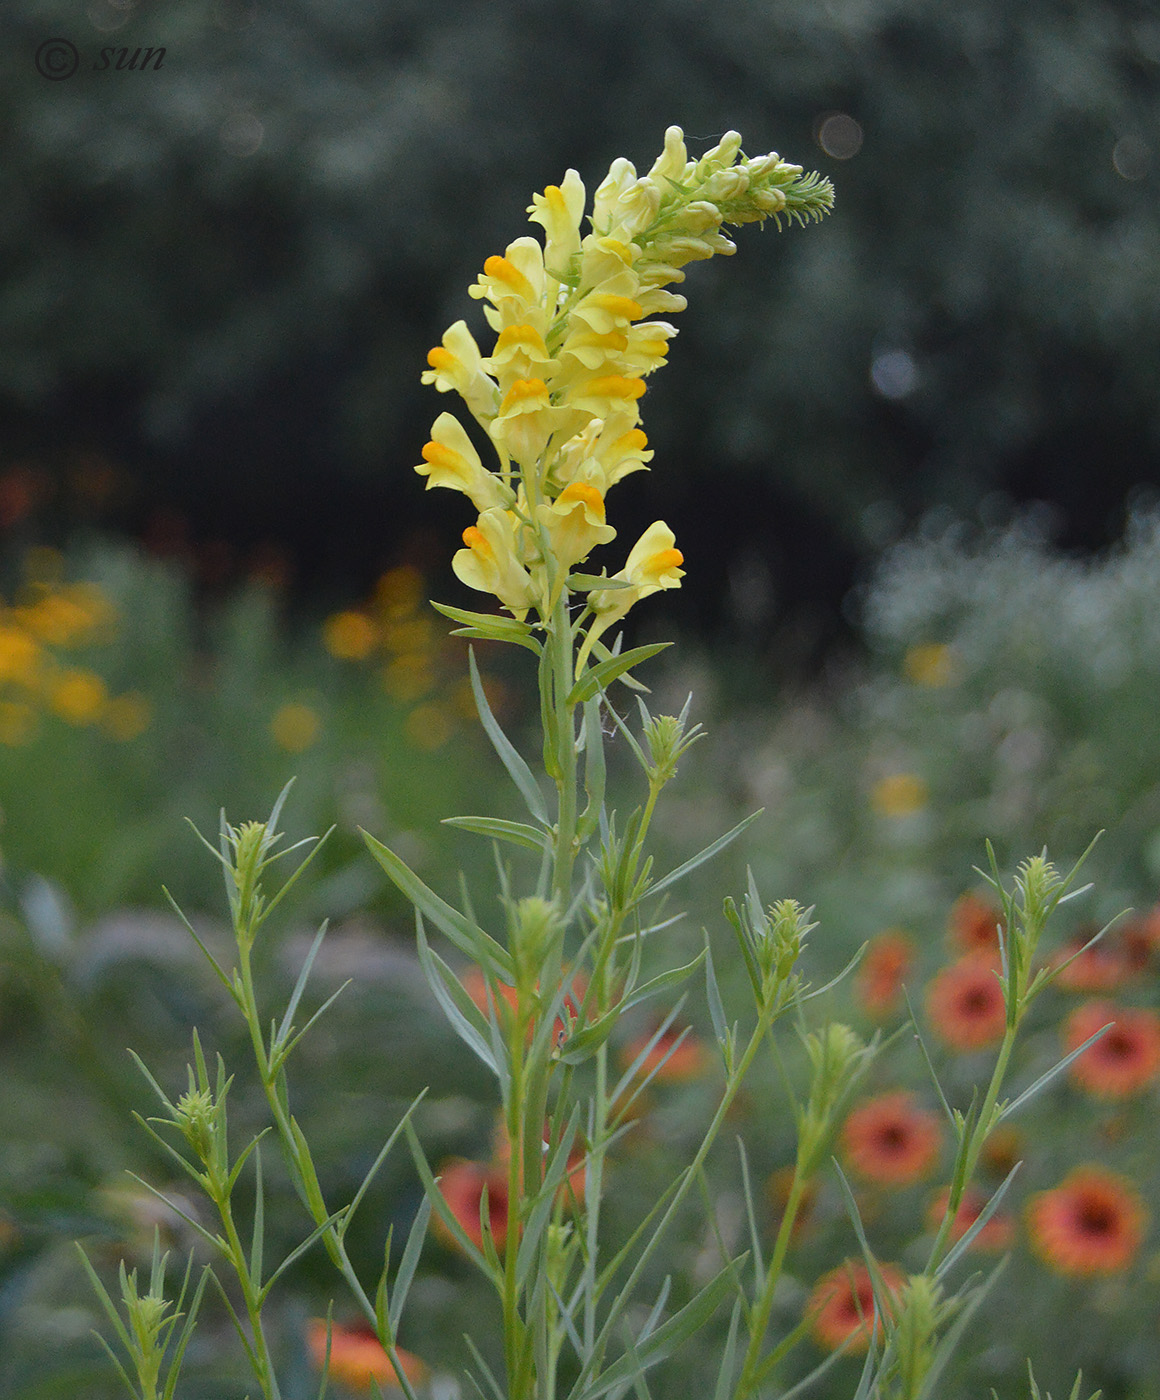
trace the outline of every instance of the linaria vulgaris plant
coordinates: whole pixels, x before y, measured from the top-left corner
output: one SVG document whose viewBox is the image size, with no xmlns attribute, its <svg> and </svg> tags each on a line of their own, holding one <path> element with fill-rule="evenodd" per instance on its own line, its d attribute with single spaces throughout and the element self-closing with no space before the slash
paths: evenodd
<svg viewBox="0 0 1160 1400">
<path fill-rule="evenodd" d="M 595 193 L 585 234 L 586 189 L 575 170 L 534 198 L 529 212 L 544 238 L 522 237 L 488 260 L 471 290 L 495 338 L 486 354 L 462 320 L 431 350 L 425 381 L 461 397 L 471 423 L 441 412 L 417 468 L 429 485 L 460 491 L 477 512 L 452 563 L 459 579 L 503 608 L 482 612 L 435 604 L 468 637 L 527 650 L 536 663 L 543 753 L 537 771 L 497 723 L 472 656 L 470 679 L 483 726 L 528 812 L 526 821 L 471 814 L 447 819 L 495 844 L 499 901 L 447 900 L 369 833 L 368 850 L 414 906 L 419 961 L 453 1029 L 495 1078 L 506 1142 L 502 1167 L 480 1194 L 478 1222 L 454 1208 L 426 1156 L 411 1107 L 396 1125 L 351 1201 L 331 1201 L 294 1110 L 286 1067 L 328 1001 L 300 1022 L 309 975 L 326 930 L 320 928 L 283 1015 L 266 1026 L 254 982 L 252 948 L 306 862 L 273 895 L 266 890 L 285 790 L 268 821 L 221 825 L 220 848 L 236 943 L 232 968 L 203 949 L 248 1027 L 270 1125 L 237 1149 L 226 1116 L 232 1078 L 220 1058 L 212 1069 L 196 1036 L 186 1089 L 175 1098 L 142 1066 L 162 1109 L 144 1126 L 208 1198 L 215 1224 L 185 1216 L 210 1253 L 178 1332 L 193 1265 L 176 1302 L 164 1295 L 165 1261 L 157 1254 L 146 1296 L 122 1270 L 124 1324 L 104 1285 L 97 1284 L 129 1366 L 116 1361 L 135 1400 L 171 1399 L 207 1280 L 228 1309 L 261 1395 L 280 1398 L 278 1346 L 266 1333 L 263 1306 L 285 1271 L 308 1249 L 323 1248 L 366 1322 L 363 1382 L 418 1398 L 422 1375 L 400 1348 L 406 1302 L 432 1216 L 494 1290 L 495 1312 L 468 1343 L 474 1392 L 494 1400 L 595 1400 L 649 1394 L 645 1377 L 721 1313 L 729 1316 L 713 1400 L 798 1394 L 835 1364 L 842 1348 L 787 1390 L 778 1381 L 784 1358 L 811 1332 L 812 1314 L 781 1334 L 772 1321 L 795 1224 L 814 1179 L 831 1169 L 833 1137 L 879 1048 L 840 1023 L 809 1024 L 807 1009 L 827 988 L 811 988 L 801 967 L 812 912 L 789 898 L 766 904 L 754 883 L 723 905 L 753 997 L 748 1013 L 724 1007 L 709 945 L 684 966 L 665 961 L 666 895 L 756 820 L 756 813 L 672 870 L 658 872 L 648 846 L 658 799 L 701 730 L 688 716 L 652 714 L 636 673 L 662 646 L 622 649 L 612 630 L 641 599 L 681 584 L 683 558 L 666 523 L 653 522 L 613 570 L 591 571 L 589 554 L 617 538 L 604 504 L 611 487 L 652 460 L 639 418 L 647 377 L 664 363 L 675 327 L 659 317 L 682 310 L 686 264 L 733 250 L 725 224 L 816 221 L 832 207 L 830 182 L 771 155 L 747 159 L 734 132 L 696 161 L 674 126 L 647 176 L 618 159 Z M 957 1241 L 950 1231 L 989 1133 L 1064 1065 L 1008 1099 L 1004 1076 L 1025 1010 L 1056 973 L 1032 966 L 1047 919 L 1074 883 L 1043 856 L 1024 862 L 1008 891 L 992 861 L 991 881 L 1002 904 L 1001 977 L 1006 1027 L 990 1080 L 963 1110 L 938 1091 L 957 1146 L 946 1206 L 922 1270 L 907 1274 L 877 1261 L 850 1188 L 838 1173 L 863 1256 L 869 1316 L 848 1334 L 868 1344 L 854 1400 L 928 1400 L 990 1280 L 952 1287 L 952 1271 L 998 1207 L 1009 1179 Z M 797 1132 L 796 1161 L 772 1252 L 765 1253 L 741 1151 L 750 1239 L 739 1258 L 722 1241 L 715 1273 L 675 1302 L 669 1280 L 642 1299 L 691 1193 L 704 1190 L 706 1163 L 748 1071 L 787 1020 L 805 1056 L 808 1091 L 790 1102 Z M 671 1003 L 628 1068 L 616 1066 L 609 1045 L 621 1018 L 643 1002 L 667 998 L 696 975 L 703 979 L 724 1081 L 703 1138 L 626 1240 L 610 1250 L 602 1221 L 608 1167 L 648 1085 L 680 1047 Z M 362 1278 L 347 1249 L 347 1232 L 387 1154 L 405 1141 L 426 1194 L 399 1256 L 388 1233 L 377 1279 Z M 277 1141 L 306 1216 L 299 1244 L 276 1262 L 264 1255 L 264 1137 Z M 606 805 L 606 746 L 620 738 L 640 768 L 641 802 L 626 814 Z M 329 1319 L 319 1334 L 319 1394 L 353 1376 Z M 474 995 L 432 942 L 432 929 L 468 961 L 483 989 Z M 244 1176 L 247 1219 L 235 1201 Z"/>
</svg>

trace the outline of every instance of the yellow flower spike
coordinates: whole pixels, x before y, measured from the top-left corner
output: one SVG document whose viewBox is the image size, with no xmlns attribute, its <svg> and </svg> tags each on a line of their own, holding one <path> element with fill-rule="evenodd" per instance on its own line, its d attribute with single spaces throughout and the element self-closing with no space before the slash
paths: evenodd
<svg viewBox="0 0 1160 1400">
<path fill-rule="evenodd" d="M 594 193 L 592 228 L 599 234 L 630 240 L 653 222 L 661 203 L 662 191 L 649 177 L 638 178 L 633 164 L 623 157 L 613 162 L 605 179 Z"/>
<path fill-rule="evenodd" d="M 561 349 L 561 357 L 570 356 L 588 370 L 597 370 L 617 360 L 627 348 L 629 343 L 628 335 L 619 331 L 612 331 L 602 334 L 585 327 L 576 330 L 568 335 Z"/>
<path fill-rule="evenodd" d="M 643 430 L 635 426 L 623 432 L 618 431 L 628 420 L 622 419 L 607 424 L 596 453 L 608 487 L 634 472 L 648 469 L 646 463 L 652 460 L 654 453 L 647 449 L 647 437 Z"/>
<path fill-rule="evenodd" d="M 553 503 L 539 505 L 537 515 L 547 532 L 552 553 L 565 572 L 584 559 L 595 546 L 610 542 L 616 535 L 616 530 L 606 524 L 604 498 L 598 489 L 584 482 L 573 482 L 564 489 Z"/>
<path fill-rule="evenodd" d="M 519 541 L 520 521 L 516 513 L 496 508 L 481 513 L 476 525 L 468 527 L 463 533 L 464 547 L 453 556 L 452 567 L 457 577 L 468 586 L 479 591 L 492 593 L 521 620 L 537 599 L 537 591 L 527 570 L 520 561 Z"/>
<path fill-rule="evenodd" d="M 457 391 L 476 419 L 483 422 L 495 415 L 499 399 L 498 386 L 484 371 L 481 351 L 464 321 L 460 320 L 453 324 L 444 335 L 441 344 L 428 353 L 428 362 L 431 367 L 420 376 L 423 384 L 434 384 L 439 392 Z"/>
<path fill-rule="evenodd" d="M 414 467 L 417 473 L 428 478 L 426 489 L 444 487 L 461 491 L 470 498 L 478 511 L 510 506 L 514 497 L 500 477 L 486 469 L 464 428 L 452 414 L 444 412 L 436 419 L 432 429 L 432 439 L 422 449 L 423 463 Z"/>
<path fill-rule="evenodd" d="M 627 345 L 622 362 L 643 375 L 651 373 L 665 363 L 668 353 L 668 343 L 677 333 L 677 328 L 666 322 L 655 321 L 641 323 L 632 327 L 627 337 Z"/>
<path fill-rule="evenodd" d="M 544 264 L 550 276 L 565 273 L 572 258 L 579 252 L 580 244 L 579 230 L 586 201 L 585 187 L 577 171 L 569 168 L 560 186 L 549 185 L 542 195 L 533 195 L 533 204 L 527 208 L 531 222 L 540 224 L 545 230 Z"/>
</svg>

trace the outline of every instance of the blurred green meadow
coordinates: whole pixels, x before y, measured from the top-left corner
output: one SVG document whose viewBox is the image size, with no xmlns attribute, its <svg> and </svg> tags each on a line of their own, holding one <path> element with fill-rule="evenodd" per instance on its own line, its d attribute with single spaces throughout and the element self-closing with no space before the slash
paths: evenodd
<svg viewBox="0 0 1160 1400">
<path fill-rule="evenodd" d="M 494 1086 L 442 1019 L 413 956 L 413 917 L 364 852 L 359 827 L 388 842 L 438 891 L 454 898 L 460 869 L 481 887 L 493 865 L 487 843 L 439 824 L 451 812 L 515 813 L 514 795 L 472 712 L 464 648 L 427 604 L 429 581 L 408 562 L 385 571 L 369 595 L 311 613 L 262 576 L 206 602 L 181 566 L 93 535 L 9 552 L 0 622 L 0 794 L 3 894 L 0 939 L 0 1393 L 11 1398 L 117 1395 L 119 1383 L 89 1332 L 102 1321 L 72 1244 L 79 1239 L 107 1279 L 121 1259 L 146 1270 L 155 1226 L 176 1256 L 203 1250 L 187 1221 L 128 1173 L 170 1194 L 195 1221 L 204 1207 L 131 1116 L 153 1112 L 149 1090 L 125 1051 L 131 1045 L 170 1093 L 183 1087 L 192 1030 L 233 1069 L 247 1063 L 246 1029 L 162 891 L 167 888 L 212 952 L 229 941 L 220 867 L 185 821 L 215 843 L 219 819 L 263 818 L 288 778 L 287 842 L 335 830 L 257 947 L 257 971 L 273 1014 L 286 1000 L 319 922 L 331 920 L 306 998 L 311 1008 L 351 981 L 299 1048 L 294 1108 L 312 1140 L 328 1196 L 353 1192 L 407 1104 L 428 1085 L 416 1122 L 431 1161 L 485 1163 L 496 1156 Z M 1044 846 L 1064 869 L 1103 831 L 1084 873 L 1095 886 L 1060 912 L 1052 952 L 1117 919 L 1107 937 L 1039 1000 L 1010 1081 L 1016 1094 L 1059 1058 L 1086 1008 L 1119 1013 L 1128 1029 L 1104 1060 L 1081 1061 L 1017 1114 L 983 1169 L 991 1190 L 1022 1160 L 990 1233 L 968 1254 L 966 1272 L 1010 1260 L 969 1330 L 943 1396 L 1025 1395 L 1028 1354 L 1042 1386 L 1066 1396 L 1077 1366 L 1107 1400 L 1142 1400 L 1160 1393 L 1160 1249 L 1148 1223 L 1160 1200 L 1153 1132 L 1160 1067 L 1157 983 L 1160 881 L 1160 521 L 1140 514 L 1121 543 L 1094 560 L 1061 554 L 1027 516 L 1000 527 L 942 521 L 915 532 L 884 555 L 859 594 L 859 639 L 811 681 L 786 681 L 773 663 L 685 641 L 651 664 L 652 710 L 676 713 L 688 694 L 710 737 L 691 751 L 658 822 L 662 854 L 674 865 L 758 807 L 765 814 L 683 891 L 665 938 L 694 957 L 707 927 L 726 1001 L 745 979 L 720 908 L 723 894 L 743 894 L 749 870 L 766 900 L 792 896 L 817 910 L 805 971 L 820 986 L 866 943 L 861 968 L 826 996 L 825 1012 L 867 1035 L 907 1025 L 906 993 L 944 1091 L 961 1108 L 990 1069 L 995 1025 L 985 989 L 958 995 L 948 971 L 985 962 L 996 918 L 978 873 L 989 837 L 1003 873 Z M 897 1120 L 876 1147 L 852 1118 L 837 1144 L 879 1258 L 917 1267 L 951 1151 L 936 1092 L 910 1029 L 881 1055 L 858 1103 Z M 754 1234 L 771 1246 L 793 1157 L 794 1125 L 776 1075 L 755 1074 L 652 1288 L 671 1272 L 675 1304 L 716 1270 L 716 1234 L 736 1254 Z M 649 1087 L 612 1159 L 606 1228 L 613 1242 L 660 1192 L 705 1124 L 720 1073 L 702 986 L 692 984 L 674 1022 L 687 1047 Z M 495 1304 L 454 1247 L 434 1238 L 423 1255 L 400 1340 L 427 1368 L 432 1395 L 468 1395 L 460 1336 Z M 832 1173 L 808 1205 L 774 1309 L 774 1328 L 796 1327 L 820 1278 L 859 1249 Z M 317 1394 L 310 1319 L 324 1316 L 332 1282 L 319 1249 L 295 1263 L 270 1307 L 289 1399 Z M 388 1157 L 350 1235 L 352 1255 L 374 1274 L 388 1227 L 406 1229 L 422 1193 L 403 1152 Z M 246 1383 L 224 1308 L 210 1297 L 179 1394 L 225 1400 Z M 478 654 L 491 704 L 513 734 L 529 726 L 534 677 L 483 643 Z M 1044 1196 L 1093 1163 L 1110 1183 L 1102 1220 L 1046 1230 Z M 701 1346 L 658 1368 L 649 1388 L 656 1397 L 710 1394 L 716 1363 Z M 297 1202 L 271 1155 L 265 1213 L 271 1258 L 302 1238 Z M 230 1117 L 239 1135 L 260 1118 L 261 1093 L 239 1072 Z M 817 1328 L 777 1373 L 785 1391 L 826 1353 Z M 854 1393 L 857 1356 L 842 1359 L 810 1393 L 836 1400 Z M 629 1061 L 655 1021 L 628 1023 L 618 1050 Z M 746 1222 L 741 1171 L 755 1184 L 759 1216 Z M 804 1083 L 804 1056 L 790 1049 L 784 1073 Z M 611 806 L 629 806 L 626 765 Z"/>
</svg>

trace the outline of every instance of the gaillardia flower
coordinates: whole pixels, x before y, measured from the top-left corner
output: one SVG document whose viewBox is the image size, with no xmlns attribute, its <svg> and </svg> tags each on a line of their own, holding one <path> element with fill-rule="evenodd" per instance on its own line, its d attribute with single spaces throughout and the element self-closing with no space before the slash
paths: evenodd
<svg viewBox="0 0 1160 1400">
<path fill-rule="evenodd" d="M 398 1374 L 388 1354 L 370 1329 L 364 1325 L 347 1326 L 333 1322 L 329 1329 L 329 1377 L 352 1390 L 367 1394 L 372 1393 L 372 1382 L 376 1382 L 383 1394 L 401 1390 Z M 314 1366 L 321 1371 L 327 1359 L 328 1325 L 325 1319 L 313 1318 L 308 1321 L 306 1332 L 307 1348 Z M 418 1358 L 396 1346 L 400 1369 L 411 1384 L 421 1384 L 427 1376 L 427 1366 Z"/>
<path fill-rule="evenodd" d="M 1063 1028 L 1064 1047 L 1069 1053 L 1107 1024 L 1115 1024 L 1071 1064 L 1069 1072 L 1072 1082 L 1098 1097 L 1112 1099 L 1130 1096 L 1147 1087 L 1160 1075 L 1160 1017 L 1150 1009 L 1121 1007 L 1109 1002 L 1094 1001 L 1085 1003 L 1069 1016 Z"/>
<path fill-rule="evenodd" d="M 811 1317 L 811 1333 L 819 1346 L 827 1350 L 836 1350 L 850 1339 L 847 1351 L 852 1353 L 865 1352 L 868 1346 L 872 1323 L 877 1336 L 881 1334 L 881 1321 L 876 1321 L 875 1298 L 870 1274 L 864 1262 L 851 1260 L 823 1275 L 812 1291 L 806 1306 L 807 1315 Z M 880 1264 L 879 1269 L 887 1294 L 884 1304 L 890 1308 L 906 1281 L 900 1270 L 889 1264 Z"/>
<path fill-rule="evenodd" d="M 1046 1265 L 1057 1273 L 1081 1277 L 1116 1273 L 1128 1268 L 1136 1255 L 1148 1224 L 1148 1214 L 1140 1193 L 1127 1179 L 1096 1165 L 1075 1168 L 1056 1188 L 1039 1193 L 1027 1205 L 1027 1220 L 1032 1246 Z"/>
<path fill-rule="evenodd" d="M 987 1047 L 1002 1039 L 1006 1027 L 1007 1015 L 1004 993 L 994 965 L 989 958 L 976 953 L 961 958 L 935 975 L 928 986 L 926 994 L 927 1016 L 936 1035 L 952 1050 L 967 1052 Z"/>
<path fill-rule="evenodd" d="M 912 940 L 899 929 L 888 929 L 870 940 L 855 979 L 855 994 L 862 1008 L 872 1017 L 885 1018 L 900 1008 L 902 998 L 903 980 L 914 964 L 915 952 Z"/>
<path fill-rule="evenodd" d="M 918 1107 L 913 1095 L 904 1090 L 872 1097 L 854 1110 L 846 1120 L 841 1136 L 843 1154 L 852 1169 L 866 1181 L 889 1187 L 906 1187 L 928 1176 L 937 1163 L 941 1146 L 941 1127 L 937 1115 Z"/>
<path fill-rule="evenodd" d="M 831 208 L 833 196 L 829 182 L 773 155 L 744 157 L 739 134 L 730 131 L 700 159 L 690 158 L 680 128 L 670 127 L 660 156 L 644 176 L 628 160 L 616 160 L 594 194 L 586 233 L 582 227 L 588 201 L 584 183 L 574 169 L 534 198 L 528 212 L 544 239 L 524 236 L 488 258 L 470 290 L 495 338 L 488 354 L 462 320 L 452 325 L 429 356 L 423 382 L 458 394 L 494 449 L 496 462 L 487 466 L 453 414 L 439 414 L 417 470 L 429 484 L 458 490 L 471 500 L 479 516 L 452 562 L 457 576 L 469 587 L 492 595 L 521 621 L 534 608 L 546 623 L 567 587 L 589 591 L 591 619 L 587 656 L 598 636 L 650 593 L 680 585 L 682 559 L 669 528 L 659 521 L 645 531 L 620 573 L 567 582 L 569 573 L 616 534 L 605 518 L 605 498 L 612 484 L 649 463 L 639 410 L 649 375 L 665 362 L 676 327 L 655 317 L 683 310 L 685 298 L 667 288 L 684 280 L 687 263 L 736 250 L 722 230 L 726 224 L 816 220 Z"/>
</svg>

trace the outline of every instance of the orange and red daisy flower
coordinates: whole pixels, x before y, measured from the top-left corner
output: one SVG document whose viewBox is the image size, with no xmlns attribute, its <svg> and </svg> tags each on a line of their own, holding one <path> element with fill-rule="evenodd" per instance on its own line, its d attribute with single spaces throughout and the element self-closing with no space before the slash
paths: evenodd
<svg viewBox="0 0 1160 1400">
<path fill-rule="evenodd" d="M 508 1182 L 505 1172 L 482 1163 L 458 1160 L 443 1164 L 439 1189 L 456 1221 L 471 1242 L 478 1247 L 482 1246 L 481 1201 L 485 1188 L 487 1193 L 487 1215 L 489 1230 L 496 1248 L 502 1249 L 506 1239 L 509 1219 Z M 433 1224 L 437 1234 L 449 1245 L 458 1249 L 459 1242 L 436 1210 L 433 1217 Z"/>
<path fill-rule="evenodd" d="M 875 1018 L 887 1017 L 900 1008 L 903 980 L 913 965 L 915 949 L 911 939 L 900 930 L 889 929 L 871 939 L 858 970 L 855 985 L 855 994 L 863 1009 Z"/>
<path fill-rule="evenodd" d="M 950 912 L 948 926 L 949 939 L 953 947 L 963 954 L 984 954 L 998 962 L 1000 956 L 998 930 L 1001 920 L 1001 913 L 993 904 L 972 893 L 966 893 L 957 899 Z"/>
<path fill-rule="evenodd" d="M 937 1164 L 941 1145 L 941 1124 L 936 1115 L 917 1106 L 914 1095 L 901 1090 L 867 1100 L 849 1115 L 842 1131 L 842 1149 L 847 1162 L 864 1179 L 883 1186 L 901 1187 L 913 1184 L 929 1174 Z"/>
<path fill-rule="evenodd" d="M 936 1035 L 952 1050 L 967 1052 L 983 1048 L 1001 1040 L 1005 1030 L 1007 1017 L 1003 989 L 995 973 L 995 964 L 977 953 L 961 958 L 942 970 L 931 980 L 926 993 L 927 1016 Z"/>
<path fill-rule="evenodd" d="M 1126 1179 L 1097 1165 L 1075 1168 L 1057 1187 L 1035 1195 L 1027 1206 L 1027 1219 L 1032 1245 L 1045 1264 L 1057 1273 L 1073 1276 L 1105 1275 L 1122 1271 L 1131 1265 L 1147 1229 L 1148 1213 L 1138 1190 Z"/>
<path fill-rule="evenodd" d="M 369 1393 L 373 1380 L 384 1390 L 400 1389 L 398 1374 L 387 1353 L 366 1324 L 347 1326 L 332 1322 L 330 1330 L 329 1376 L 351 1389 Z M 327 1321 L 315 1317 L 307 1322 L 307 1347 L 314 1365 L 321 1370 L 327 1357 Z M 413 1384 L 419 1384 L 426 1378 L 427 1368 L 421 1360 L 400 1348 L 395 1348 L 403 1375 Z"/>
<path fill-rule="evenodd" d="M 996 1211 L 974 1238 L 969 1248 L 986 1252 L 1002 1252 L 1010 1248 L 1015 1239 L 1015 1223 L 1011 1216 L 1001 1211 Z M 950 1240 L 956 1243 L 973 1225 L 988 1203 L 986 1194 L 974 1187 L 967 1187 L 950 1227 Z M 941 1189 L 931 1201 L 927 1214 L 927 1226 L 933 1231 L 938 1229 L 946 1212 L 949 1196 L 949 1186 Z"/>
<path fill-rule="evenodd" d="M 818 1345 L 827 1350 L 835 1350 L 851 1339 L 848 1349 L 851 1354 L 867 1350 L 875 1308 L 875 1302 L 870 1273 L 862 1261 L 849 1260 L 819 1278 L 806 1304 L 807 1314 L 811 1314 L 811 1332 Z M 890 1264 L 880 1264 L 879 1269 L 890 1301 L 895 1299 L 906 1281 L 901 1272 Z M 882 1328 L 879 1322 L 874 1329 L 879 1334 Z"/>
<path fill-rule="evenodd" d="M 1069 1053 L 1110 1022 L 1114 1022 L 1110 1029 L 1071 1064 L 1069 1072 L 1074 1083 L 1096 1096 L 1104 1098 L 1123 1098 L 1138 1092 L 1152 1083 L 1160 1072 L 1160 1016 L 1148 1009 L 1119 1007 L 1109 1002 L 1092 1001 L 1080 1006 L 1066 1021 L 1063 1030 L 1064 1046 Z"/>
</svg>

